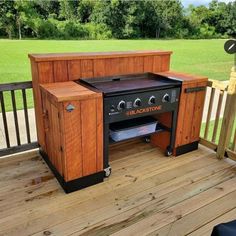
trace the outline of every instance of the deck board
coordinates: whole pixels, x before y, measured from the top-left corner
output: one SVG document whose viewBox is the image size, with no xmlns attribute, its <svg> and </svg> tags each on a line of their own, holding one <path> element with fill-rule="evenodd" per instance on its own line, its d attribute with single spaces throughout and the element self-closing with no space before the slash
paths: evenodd
<svg viewBox="0 0 236 236">
<path fill-rule="evenodd" d="M 214 152 L 202 146 L 196 151 L 174 158 L 166 158 L 159 150 L 139 141 L 112 146 L 110 152 L 111 165 L 113 171 L 111 176 L 102 183 L 70 194 L 65 194 L 42 159 L 36 155 L 27 155 L 4 160 L 0 160 L 0 235 L 129 235 L 209 235 L 214 225 L 228 219 L 232 219 L 236 208 L 236 163 L 228 160 L 217 160 Z"/>
</svg>

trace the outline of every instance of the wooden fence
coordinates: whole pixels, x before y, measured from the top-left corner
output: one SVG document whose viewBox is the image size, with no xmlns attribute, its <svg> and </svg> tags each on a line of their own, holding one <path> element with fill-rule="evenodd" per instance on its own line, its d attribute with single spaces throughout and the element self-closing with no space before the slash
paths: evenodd
<svg viewBox="0 0 236 236">
<path fill-rule="evenodd" d="M 28 107 L 28 102 L 26 90 L 32 90 L 32 82 L 30 81 L 28 82 L 24 82 L 4 84 L 0 84 L 0 109 L 2 120 L 4 131 L 5 143 L 5 147 L 0 149 L 0 156 L 8 155 L 13 153 L 27 150 L 32 149 L 38 147 L 38 143 L 34 141 L 32 142 L 29 122 Z M 22 99 L 24 115 L 24 126 L 26 133 L 27 140 L 26 143 L 22 143 L 21 136 L 21 131 L 19 128 L 19 122 L 18 115 L 17 106 L 16 91 L 21 91 L 21 95 Z M 16 144 L 12 145 L 9 133 L 9 122 L 14 122 L 14 134 L 16 137 Z M 6 110 L 6 106 L 5 102 L 7 99 L 7 102 L 11 101 L 11 106 L 14 119 L 13 121 L 7 118 Z M 10 93 L 10 97 L 6 96 Z"/>
<path fill-rule="evenodd" d="M 235 67 L 233 67 L 231 73 L 229 81 L 225 82 L 216 81 L 212 80 L 208 82 L 208 87 L 210 87 L 210 94 L 209 105 L 207 103 L 208 109 L 204 133 L 200 140 L 200 143 L 216 151 L 217 157 L 221 159 L 226 156 L 236 161 L 236 130 L 235 126 L 236 106 L 236 74 Z M 212 114 L 213 106 L 216 106 L 216 113 L 214 119 L 212 119 Z M 224 106 L 222 106 L 224 96 L 226 96 L 226 101 Z M 217 102 L 215 96 L 217 92 L 219 94 Z M 222 119 L 221 117 L 222 109 L 224 110 Z M 217 131 L 219 131 L 219 135 L 217 135 Z"/>
</svg>

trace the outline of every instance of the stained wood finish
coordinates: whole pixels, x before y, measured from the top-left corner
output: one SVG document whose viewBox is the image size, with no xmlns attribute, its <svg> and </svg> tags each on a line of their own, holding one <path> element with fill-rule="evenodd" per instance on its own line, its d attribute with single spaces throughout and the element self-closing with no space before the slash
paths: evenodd
<svg viewBox="0 0 236 236">
<path fill-rule="evenodd" d="M 43 115 L 41 98 L 39 84 L 43 85 L 47 83 L 53 83 L 67 81 L 77 80 L 83 77 L 105 76 L 119 74 L 125 74 L 143 72 L 159 72 L 168 70 L 169 66 L 171 51 L 165 51 L 154 50 L 150 51 L 141 51 L 119 52 L 84 53 L 74 53 L 52 54 L 30 54 L 29 57 L 31 61 L 31 65 L 32 75 L 35 106 L 36 121 L 39 144 L 45 149 L 45 136 L 43 132 L 43 124 L 42 115 Z"/>
<path fill-rule="evenodd" d="M 67 82 L 53 83 L 47 84 L 42 84 L 41 83 L 40 88 L 47 92 L 50 97 L 53 101 L 57 103 L 60 102 L 75 100 L 85 100 L 91 98 L 99 97 L 102 95 L 89 89 L 72 81 Z"/>
<path fill-rule="evenodd" d="M 75 53 L 58 53 L 38 54 L 29 54 L 29 58 L 37 62 L 47 61 L 68 60 L 87 59 L 91 59 L 112 58 L 130 57 L 139 56 L 143 56 L 164 55 L 168 55 L 172 54 L 172 51 L 152 50 L 138 50 L 136 51 L 123 51 L 103 52 L 95 52 Z"/>
<path fill-rule="evenodd" d="M 114 170 L 110 180 L 66 196 L 48 168 L 37 154 L 26 154 L 0 160 L 0 193 L 1 197 L 0 206 L 0 235 L 44 235 L 48 234 L 61 235 L 109 235 L 113 234 L 120 235 L 169 235 L 199 235 L 210 235 L 212 226 L 225 220 L 229 220 L 235 217 L 236 180 L 235 164 L 226 160 L 218 161 L 214 152 L 202 146 L 198 150 L 176 158 L 165 158 L 160 150 L 153 148 L 148 144 L 137 141 L 128 144 L 116 145 L 110 149 L 111 165 Z"/>
<path fill-rule="evenodd" d="M 64 177 L 66 181 L 69 181 L 83 176 L 83 159 L 82 141 L 81 137 L 82 133 L 81 120 L 81 101 L 71 101 L 69 102 L 64 102 L 62 106 L 60 111 L 61 117 L 60 117 L 62 138 L 61 142 L 62 148 L 65 173 Z M 66 107 L 70 104 L 76 108 L 73 112 L 67 112 Z"/>
<path fill-rule="evenodd" d="M 103 105 L 102 94 L 94 92 L 72 81 L 67 82 L 53 83 L 40 85 L 42 96 L 44 116 L 44 125 L 46 144 L 44 151 L 48 154 L 49 158 L 53 165 L 59 172 L 64 177 L 65 181 L 69 181 L 98 172 L 99 171 L 103 170 Z M 70 111 L 66 111 L 69 105 L 73 106 L 74 110 Z"/>
<path fill-rule="evenodd" d="M 170 142 L 170 132 L 164 131 L 166 132 L 162 132 L 155 134 L 151 135 L 151 144 L 160 148 L 165 151 Z M 154 117 L 162 124 L 169 128 L 171 127 L 172 116 L 170 112 L 166 112 L 168 113 L 163 113 L 155 115 Z"/>
<path fill-rule="evenodd" d="M 186 89 L 190 88 L 199 87 L 207 87 L 207 78 L 205 77 L 196 76 L 178 72 L 167 71 L 169 72 L 165 72 L 157 73 L 165 76 L 169 76 L 174 79 L 182 81 L 182 87 L 180 97 L 179 108 L 177 122 L 176 133 L 175 148 L 180 146 L 194 142 L 199 140 L 199 136 L 202 117 L 205 95 L 206 91 L 203 90 L 201 91 L 186 93 Z M 166 142 L 169 142 L 168 136 L 166 136 Z M 162 142 L 163 144 L 163 139 Z"/>
<path fill-rule="evenodd" d="M 60 82 L 67 81 L 68 79 L 68 66 L 66 61 L 54 61 L 53 64 L 53 75 L 56 79 L 56 82 Z"/>
<path fill-rule="evenodd" d="M 83 163 L 82 161 L 83 167 L 83 175 L 85 176 L 96 172 L 97 166 L 96 160 L 97 158 L 97 149 L 96 151 L 97 147 L 96 141 L 97 137 L 97 130 L 96 111 L 97 113 L 96 104 L 96 99 L 89 99 L 91 100 L 86 100 L 81 102 L 81 111 L 82 111 L 80 115 L 81 117 L 81 125 L 82 131 L 81 135 L 82 143 L 82 151 Z"/>
<path fill-rule="evenodd" d="M 199 76 L 186 73 L 173 71 L 166 71 L 164 72 L 158 73 L 158 74 L 166 76 L 170 76 L 172 79 L 176 79 L 177 80 L 182 81 L 183 85 L 186 84 L 188 84 L 198 82 L 206 82 L 207 84 L 208 78 L 204 76 Z"/>
</svg>

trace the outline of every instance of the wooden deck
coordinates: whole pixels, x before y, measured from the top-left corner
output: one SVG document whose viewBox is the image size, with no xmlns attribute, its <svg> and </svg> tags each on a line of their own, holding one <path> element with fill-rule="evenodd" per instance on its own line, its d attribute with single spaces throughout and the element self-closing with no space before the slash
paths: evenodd
<svg viewBox="0 0 236 236">
<path fill-rule="evenodd" d="M 97 235 L 160 235 L 189 235 L 193 236 L 210 235 L 213 225 L 236 218 L 236 162 L 228 160 L 217 160 L 213 152 L 202 146 L 197 151 L 174 158 L 167 158 L 157 149 L 147 144 L 137 142 L 111 147 L 111 154 L 112 176 L 103 183 L 69 194 L 65 194 L 50 171 L 47 166 L 37 154 L 27 154 L 16 157 L 0 160 L 0 235 Z"/>
</svg>

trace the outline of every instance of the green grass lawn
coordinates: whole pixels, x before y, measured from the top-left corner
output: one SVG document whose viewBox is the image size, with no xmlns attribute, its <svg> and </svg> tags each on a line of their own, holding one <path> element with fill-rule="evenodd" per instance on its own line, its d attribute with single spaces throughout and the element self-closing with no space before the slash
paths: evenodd
<svg viewBox="0 0 236 236">
<path fill-rule="evenodd" d="M 27 40 L 0 40 L 0 50 L 1 54 L 0 61 L 0 83 L 7 83 L 11 82 L 31 80 L 30 64 L 28 57 L 28 53 L 70 52 L 103 51 L 120 51 L 131 50 L 154 49 L 172 50 L 171 69 L 174 70 L 207 76 L 212 79 L 223 80 L 228 80 L 230 70 L 233 65 L 233 56 L 225 53 L 223 47 L 225 40 L 102 40 L 98 41 L 90 40 Z M 6 99 L 7 110 L 11 109 L 11 103 L 8 95 Z M 19 94 L 18 96 L 17 94 L 18 108 L 22 107 Z M 32 98 L 32 94 L 29 95 L 29 105 L 33 106 Z"/>
</svg>

